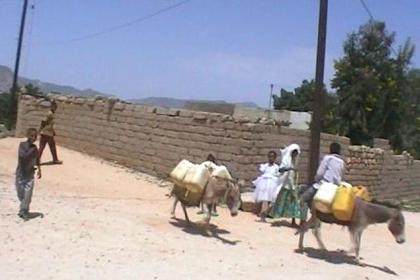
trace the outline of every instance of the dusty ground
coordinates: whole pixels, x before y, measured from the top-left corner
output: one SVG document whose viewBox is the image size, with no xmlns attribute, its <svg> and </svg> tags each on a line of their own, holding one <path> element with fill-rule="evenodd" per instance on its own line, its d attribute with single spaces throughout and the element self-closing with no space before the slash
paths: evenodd
<svg viewBox="0 0 420 280">
<path fill-rule="evenodd" d="M 23 222 L 16 216 L 18 205 L 13 185 L 18 139 L 7 138 L 0 141 L 0 241 L 0 279 L 306 279 L 420 279 L 419 257 L 420 247 L 420 214 L 406 213 L 406 232 L 408 241 L 402 245 L 396 244 L 384 225 L 371 226 L 364 234 L 361 254 L 367 267 L 355 266 L 351 259 L 335 250 L 349 248 L 348 232 L 337 226 L 324 226 L 323 235 L 325 243 L 331 251 L 323 258 L 312 236 L 308 235 L 306 245 L 311 248 L 306 254 L 294 253 L 298 239 L 285 220 L 272 225 L 253 222 L 255 217 L 248 213 L 241 213 L 237 218 L 231 218 L 225 209 L 220 209 L 220 217 L 213 219 L 214 227 L 213 236 L 207 236 L 197 227 L 185 227 L 183 220 L 174 220 L 169 217 L 171 200 L 166 197 L 169 189 L 159 187 L 155 179 L 61 147 L 58 151 L 65 164 L 61 166 L 43 166 L 43 179 L 36 182 L 31 211 L 43 213 L 45 217 Z M 195 215 L 196 209 L 189 209 L 192 219 L 198 222 L 199 216 Z M 177 216 L 182 217 L 182 210 L 178 209 Z M 43 158 L 50 158 L 49 149 Z"/>
</svg>

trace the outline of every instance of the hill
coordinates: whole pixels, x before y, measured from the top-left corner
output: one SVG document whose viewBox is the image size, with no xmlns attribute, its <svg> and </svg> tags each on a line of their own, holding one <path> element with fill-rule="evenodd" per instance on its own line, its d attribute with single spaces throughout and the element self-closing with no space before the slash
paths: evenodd
<svg viewBox="0 0 420 280">
<path fill-rule="evenodd" d="M 110 95 L 91 89 L 87 89 L 81 90 L 71 86 L 63 85 L 58 85 L 53 83 L 45 82 L 39 80 L 26 78 L 27 77 L 19 77 L 18 82 L 21 86 L 28 84 L 32 84 L 37 87 L 43 92 L 47 93 L 52 92 L 57 92 L 68 95 L 83 96 L 93 96 L 97 95 L 110 96 Z M 8 67 L 0 64 L 0 92 L 4 92 L 9 90 L 12 86 L 13 78 L 13 71 Z"/>
<path fill-rule="evenodd" d="M 229 104 L 228 102 L 221 100 L 203 100 L 185 99 L 181 99 L 162 97 L 147 97 L 149 98 L 131 99 L 127 101 L 138 104 L 142 104 L 174 108 L 184 108 L 187 103 L 190 102 L 202 102 L 218 104 Z M 241 102 L 239 103 L 234 103 L 232 104 L 239 105 L 245 107 L 257 108 L 258 107 L 255 103 L 249 102 Z"/>
</svg>

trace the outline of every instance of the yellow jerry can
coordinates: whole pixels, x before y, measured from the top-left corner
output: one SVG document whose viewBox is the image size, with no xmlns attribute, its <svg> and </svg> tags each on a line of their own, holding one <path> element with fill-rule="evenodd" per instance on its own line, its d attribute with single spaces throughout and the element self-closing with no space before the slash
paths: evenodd
<svg viewBox="0 0 420 280">
<path fill-rule="evenodd" d="M 371 199 L 367 188 L 363 186 L 355 186 L 354 188 L 353 186 L 353 191 L 356 197 L 360 197 L 362 199 L 366 201 L 370 201 Z"/>
<path fill-rule="evenodd" d="M 354 206 L 355 194 L 353 190 L 353 188 L 343 187 L 339 187 L 337 190 L 332 207 L 332 211 L 335 218 L 342 221 L 350 221 L 351 219 Z"/>
</svg>

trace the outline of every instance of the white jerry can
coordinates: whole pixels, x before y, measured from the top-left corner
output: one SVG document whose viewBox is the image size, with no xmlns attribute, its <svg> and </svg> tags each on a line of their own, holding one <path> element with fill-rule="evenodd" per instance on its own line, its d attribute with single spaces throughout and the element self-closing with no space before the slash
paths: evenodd
<svg viewBox="0 0 420 280">
<path fill-rule="evenodd" d="M 319 187 L 317 192 L 315 196 L 314 197 L 313 202 L 316 209 L 324 213 L 332 213 L 332 206 L 337 190 L 338 186 L 334 184 L 330 183 L 322 183 Z"/>
<path fill-rule="evenodd" d="M 213 171 L 211 175 L 213 177 L 217 177 L 223 179 L 229 180 L 233 180 L 233 179 L 228 170 L 225 166 L 221 165 L 219 166 L 217 166 Z"/>
<path fill-rule="evenodd" d="M 210 173 L 208 169 L 203 165 L 195 165 L 189 169 L 186 174 L 184 178 L 183 183 L 186 188 L 187 189 L 192 192 L 202 192 L 204 189 L 209 179 L 210 175 Z"/>
<path fill-rule="evenodd" d="M 170 174 L 171 179 L 175 181 L 175 183 L 180 184 L 181 184 L 185 177 L 189 169 L 193 167 L 195 165 L 189 161 L 184 159 L 185 160 L 180 161 L 176 167 L 174 168 Z"/>
</svg>

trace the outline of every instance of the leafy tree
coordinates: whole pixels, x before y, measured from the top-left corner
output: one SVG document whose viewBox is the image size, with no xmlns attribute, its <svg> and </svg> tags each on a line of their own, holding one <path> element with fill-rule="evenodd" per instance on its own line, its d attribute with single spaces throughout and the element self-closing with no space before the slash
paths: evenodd
<svg viewBox="0 0 420 280">
<path fill-rule="evenodd" d="M 40 88 L 33 85 L 34 84 L 29 83 L 24 86 L 24 90 L 23 90 L 25 94 L 36 96 L 44 96 L 44 93 L 39 89 Z"/>
<path fill-rule="evenodd" d="M 285 110 L 305 112 L 311 112 L 313 107 L 315 88 L 315 80 L 303 80 L 301 85 L 293 90 L 295 91 L 288 91 L 282 88 L 279 95 L 273 95 L 274 103 L 274 108 L 278 110 Z M 323 128 L 323 132 L 331 133 L 335 134 L 337 131 L 336 112 L 337 104 L 337 98 L 335 94 L 327 91 L 324 86 L 324 92 L 326 93 L 324 96 L 324 116 L 322 128 Z"/>
<path fill-rule="evenodd" d="M 0 94 L 0 123 L 5 124 L 8 129 L 12 129 L 16 126 L 16 121 L 17 97 L 11 94 L 11 89 L 9 92 L 5 92 Z M 44 96 L 44 93 L 37 87 L 31 84 L 26 84 L 22 92 L 29 95 L 38 96 Z"/>
<path fill-rule="evenodd" d="M 349 34 L 347 39 L 344 43 L 344 56 L 335 63 L 335 76 L 332 82 L 332 88 L 336 89 L 339 104 L 337 114 L 339 120 L 339 132 L 349 137 L 354 144 L 370 144 L 374 137 L 388 138 L 394 148 L 400 150 L 403 146 L 403 140 L 400 131 L 405 113 L 405 91 L 407 84 L 406 75 L 410 61 L 414 51 L 414 47 L 408 40 L 395 57 L 391 55 L 395 34 L 387 31 L 384 22 L 370 21 L 366 24 L 361 26 L 358 32 Z"/>
<path fill-rule="evenodd" d="M 406 98 L 404 99 L 405 103 L 404 105 L 406 109 L 405 111 L 404 120 L 401 124 L 400 132 L 402 136 L 402 147 L 411 153 L 415 158 L 420 158 L 420 69 L 413 69 L 408 73 L 407 78 Z"/>
</svg>

